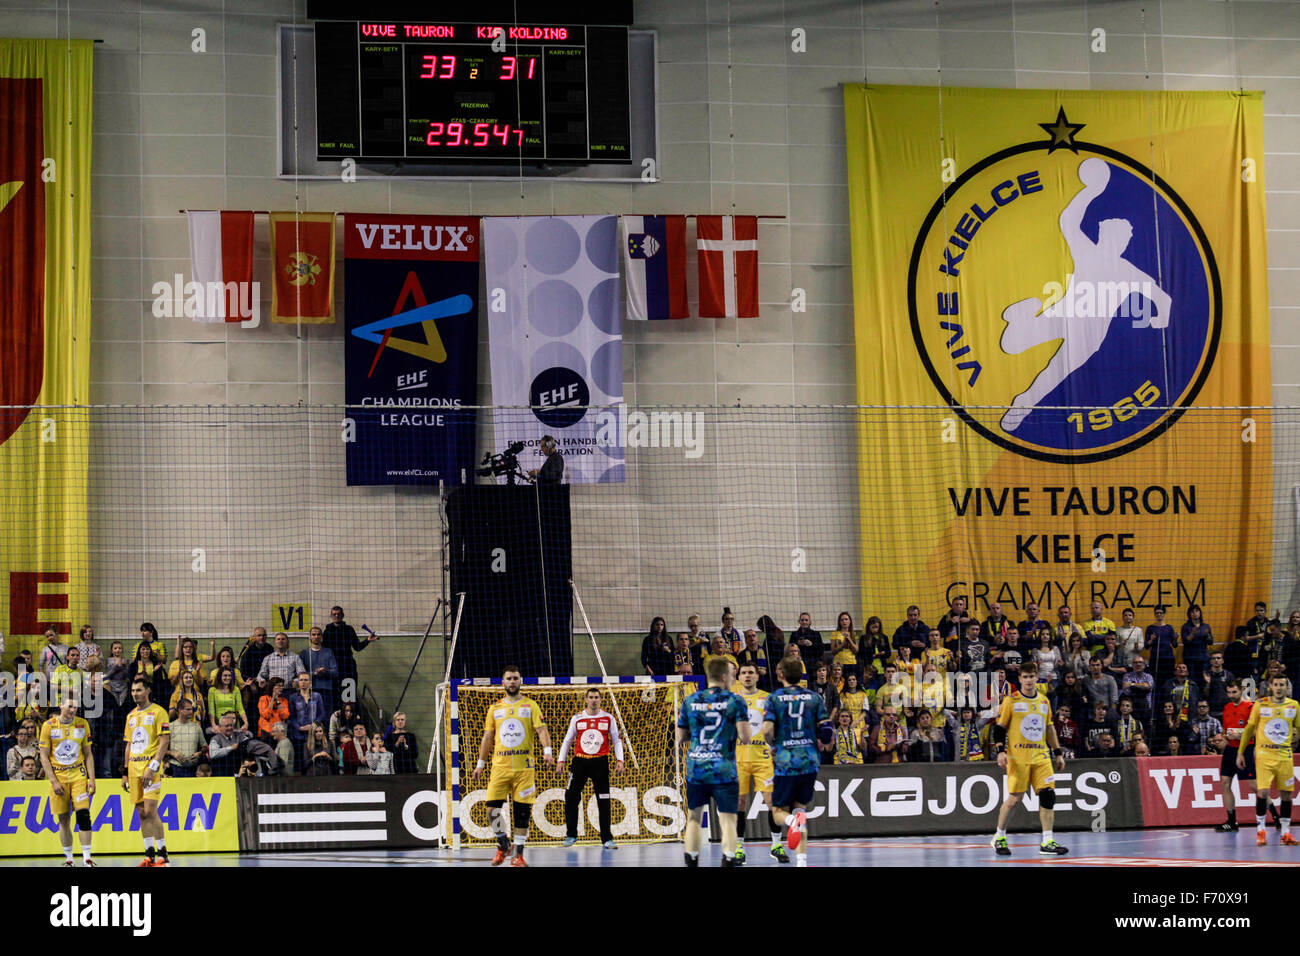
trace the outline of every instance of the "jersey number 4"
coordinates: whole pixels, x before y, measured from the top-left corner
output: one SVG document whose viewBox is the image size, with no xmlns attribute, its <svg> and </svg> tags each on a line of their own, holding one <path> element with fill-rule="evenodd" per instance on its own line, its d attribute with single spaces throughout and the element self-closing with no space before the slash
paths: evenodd
<svg viewBox="0 0 1300 956">
<path fill-rule="evenodd" d="M 795 703 L 792 701 L 787 703 L 787 714 L 789 719 L 796 722 L 796 728 L 797 732 L 802 732 L 803 714 L 806 701 L 800 701 L 796 707 Z"/>
</svg>

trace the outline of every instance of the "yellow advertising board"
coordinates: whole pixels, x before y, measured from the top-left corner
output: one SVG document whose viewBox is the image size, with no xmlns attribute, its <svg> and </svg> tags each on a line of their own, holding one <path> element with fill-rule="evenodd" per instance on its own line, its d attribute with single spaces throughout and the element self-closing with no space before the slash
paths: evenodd
<svg viewBox="0 0 1300 956">
<path fill-rule="evenodd" d="M 864 607 L 890 621 L 915 602 L 932 624 L 956 595 L 967 596 L 979 618 L 995 600 L 1016 620 L 1032 600 L 1050 621 L 1063 603 L 1081 620 L 1096 599 L 1109 611 L 1133 606 L 1142 625 L 1160 603 L 1176 626 L 1188 604 L 1200 604 L 1221 641 L 1229 624 L 1248 618 L 1255 599 L 1269 600 L 1272 559 L 1272 439 L 1270 393 L 1261 93 L 1245 92 L 1092 92 L 849 85 L 845 89 L 859 404 L 876 408 L 862 415 L 859 435 Z"/>
</svg>

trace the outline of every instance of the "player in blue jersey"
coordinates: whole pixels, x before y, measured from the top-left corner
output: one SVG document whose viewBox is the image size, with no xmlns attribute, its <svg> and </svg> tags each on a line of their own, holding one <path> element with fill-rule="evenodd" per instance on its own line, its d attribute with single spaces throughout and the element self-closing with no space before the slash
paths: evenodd
<svg viewBox="0 0 1300 956">
<path fill-rule="evenodd" d="M 787 824 L 787 845 L 796 855 L 796 866 L 806 866 L 806 808 L 813 798 L 820 758 L 817 742 L 823 726 L 829 728 L 830 721 L 821 695 L 799 685 L 802 675 L 801 661 L 784 658 L 777 671 L 782 687 L 767 697 L 763 734 L 773 746 L 775 777 L 772 799 L 772 817 L 778 825 Z"/>
<path fill-rule="evenodd" d="M 747 707 L 743 698 L 729 690 L 733 678 L 730 661 L 718 656 L 705 665 L 708 687 L 688 697 L 682 704 L 677 724 L 676 738 L 679 745 L 688 744 L 686 779 L 688 817 L 684 837 L 686 866 L 698 867 L 701 839 L 701 822 L 703 811 L 711 797 L 716 804 L 722 838 L 723 866 L 737 866 L 737 819 L 739 792 L 736 744 L 748 744 L 750 735 Z"/>
</svg>

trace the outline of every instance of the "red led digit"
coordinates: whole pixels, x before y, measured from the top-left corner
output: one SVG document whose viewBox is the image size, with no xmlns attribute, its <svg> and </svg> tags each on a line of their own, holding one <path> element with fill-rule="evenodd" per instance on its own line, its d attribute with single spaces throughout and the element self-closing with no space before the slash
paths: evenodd
<svg viewBox="0 0 1300 956">
<path fill-rule="evenodd" d="M 458 122 L 452 122 L 447 124 L 446 130 L 448 138 L 447 146 L 458 146 L 462 144 L 463 123 Z"/>
<path fill-rule="evenodd" d="M 488 129 L 489 124 L 485 123 L 476 123 L 474 127 L 475 140 L 473 144 L 476 147 L 487 146 L 489 138 Z"/>
<path fill-rule="evenodd" d="M 422 58 L 422 71 L 418 78 L 426 79 L 435 78 L 435 71 L 436 63 L 438 58 L 434 55 L 424 55 Z"/>
<path fill-rule="evenodd" d="M 430 129 L 426 139 L 426 145 L 431 146 L 441 145 L 435 140 L 443 135 L 443 124 L 431 122 L 429 125 Z"/>
<path fill-rule="evenodd" d="M 442 62 L 442 71 L 437 78 L 444 79 L 449 79 L 454 77 L 454 73 L 456 58 L 450 55 L 446 55 L 441 58 Z"/>
<path fill-rule="evenodd" d="M 514 78 L 516 70 L 516 56 L 503 56 L 502 60 L 500 80 L 510 80 Z"/>
<path fill-rule="evenodd" d="M 494 124 L 492 128 L 492 135 L 496 138 L 500 139 L 502 145 L 507 145 L 507 140 L 509 133 L 509 129 L 508 125 L 504 126 L 498 126 Z"/>
<path fill-rule="evenodd" d="M 529 64 L 527 78 L 530 80 L 534 78 L 534 74 L 536 61 L 536 58 L 529 58 Z"/>
<path fill-rule="evenodd" d="M 522 129 L 516 129 L 512 131 L 516 134 L 516 145 L 522 146 Z"/>
</svg>

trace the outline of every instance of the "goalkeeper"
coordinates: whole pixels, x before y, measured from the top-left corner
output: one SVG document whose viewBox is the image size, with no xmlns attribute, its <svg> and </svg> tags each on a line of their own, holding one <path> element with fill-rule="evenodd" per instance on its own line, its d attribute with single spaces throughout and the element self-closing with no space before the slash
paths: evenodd
<svg viewBox="0 0 1300 956">
<path fill-rule="evenodd" d="M 614 717 L 601 708 L 601 690 L 591 687 L 585 694 L 585 709 L 572 716 L 558 755 L 557 768 L 563 774 L 570 747 L 574 747 L 573 760 L 565 794 L 566 837 L 562 845 L 568 847 L 577 843 L 577 824 L 581 799 L 587 779 L 591 779 L 597 799 L 600 838 L 604 849 L 613 850 L 617 848 L 612 836 L 611 821 L 609 752 L 612 748 L 615 758 L 615 773 L 624 770 L 623 746 Z"/>
</svg>

